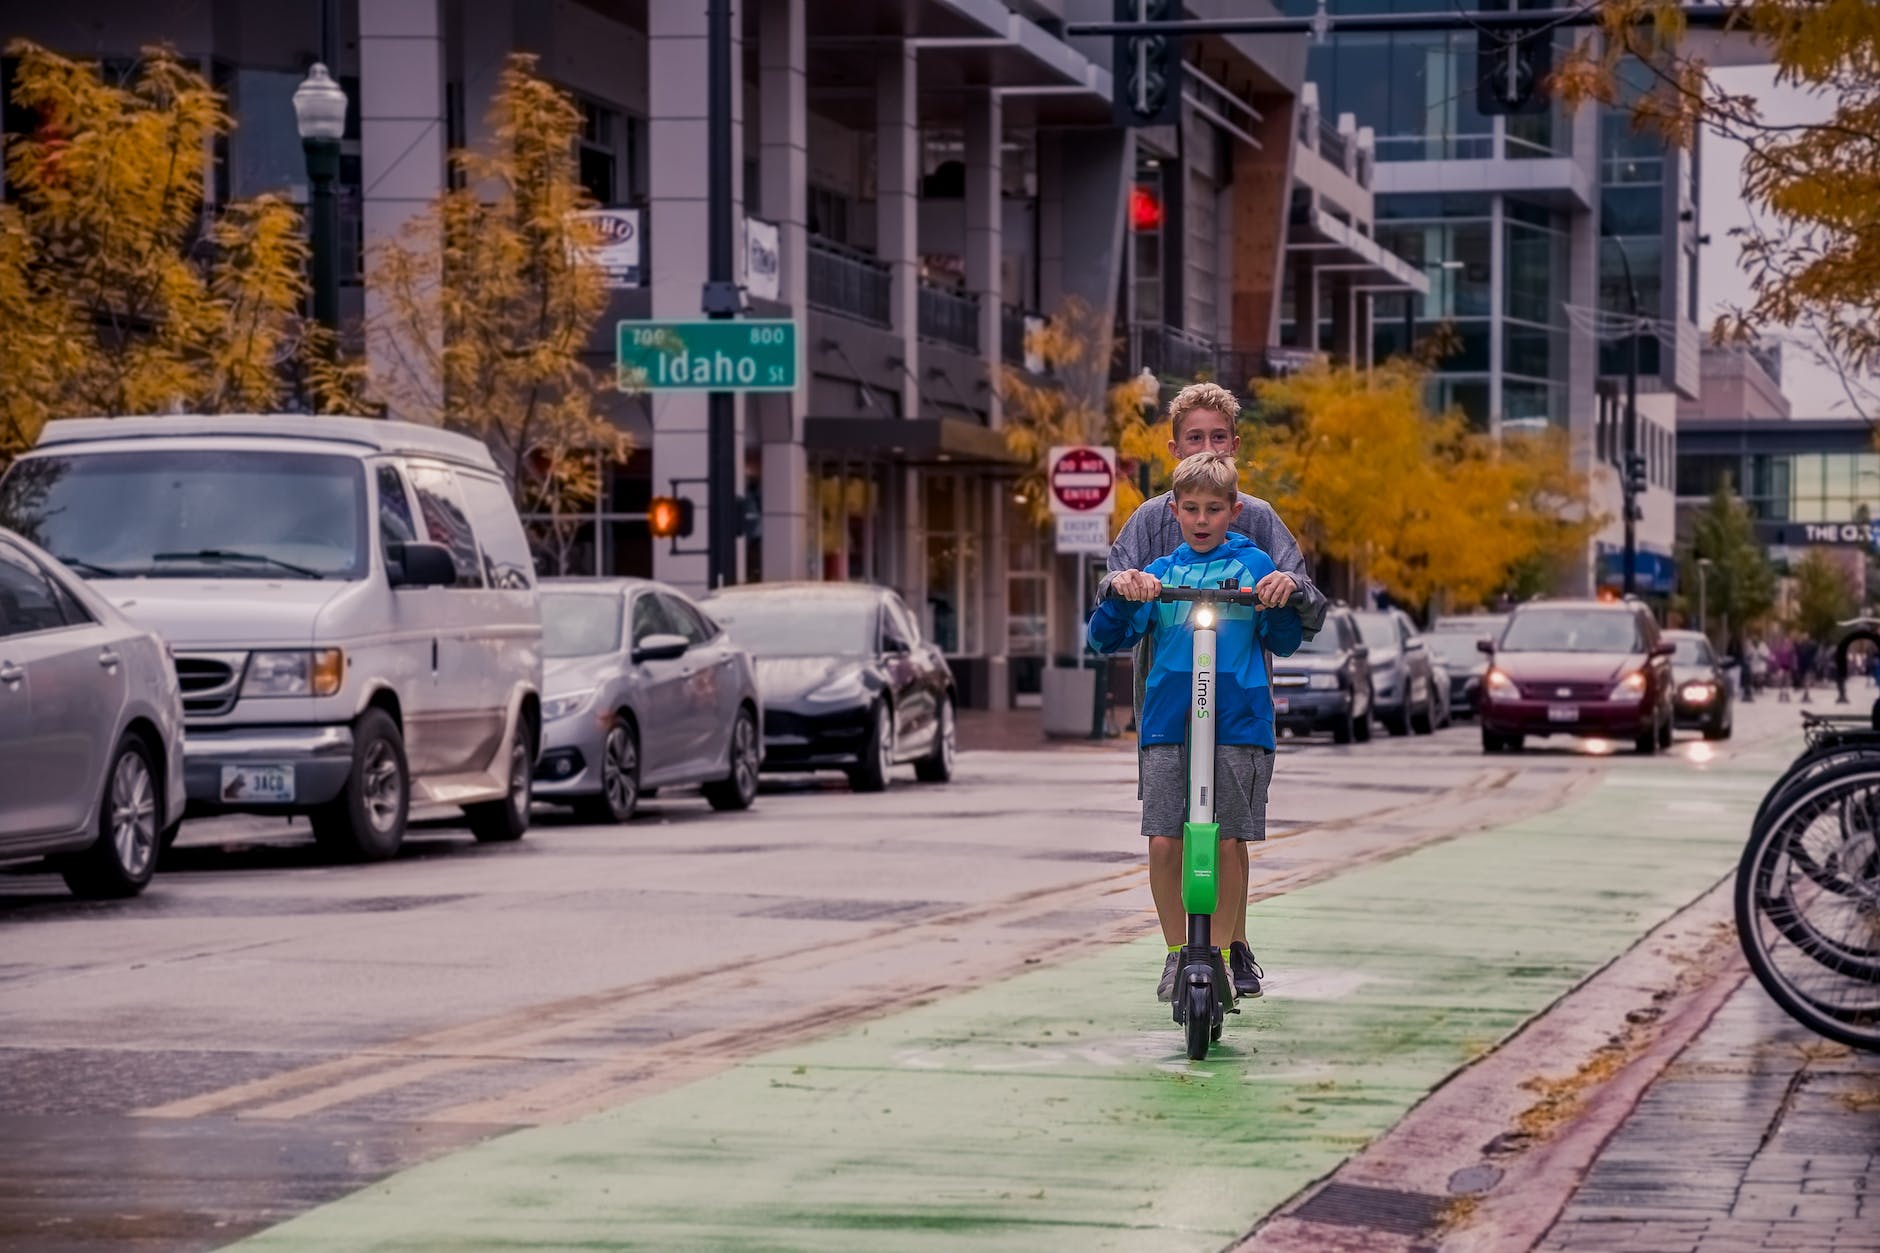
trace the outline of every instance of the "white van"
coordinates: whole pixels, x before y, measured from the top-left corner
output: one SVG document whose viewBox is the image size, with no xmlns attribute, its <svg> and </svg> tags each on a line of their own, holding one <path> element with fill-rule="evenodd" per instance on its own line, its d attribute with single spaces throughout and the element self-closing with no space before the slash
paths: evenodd
<svg viewBox="0 0 1880 1253">
<path fill-rule="evenodd" d="M 400 422 L 299 415 L 74 418 L 49 423 L 36 446 L 0 479 L 0 520 L 59 558 L 134 621 L 162 633 L 171 647 L 184 699 L 186 785 L 191 813 L 306 813 L 320 842 L 347 856 L 379 860 L 398 851 L 412 804 L 461 805 L 479 840 L 513 840 L 526 833 L 540 732 L 541 628 L 531 553 L 509 491 L 484 445 L 462 435 Z"/>
</svg>

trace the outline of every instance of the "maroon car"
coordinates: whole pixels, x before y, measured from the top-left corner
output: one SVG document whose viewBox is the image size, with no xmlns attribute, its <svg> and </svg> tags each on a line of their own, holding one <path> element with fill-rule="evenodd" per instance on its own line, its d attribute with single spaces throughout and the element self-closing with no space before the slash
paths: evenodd
<svg viewBox="0 0 1880 1253">
<path fill-rule="evenodd" d="M 1669 745 L 1673 722 L 1672 644 L 1664 641 L 1649 611 L 1638 603 L 1585 600 L 1535 602 L 1516 608 L 1498 639 L 1480 641 L 1492 662 L 1482 681 L 1479 703 L 1484 752 L 1519 750 L 1526 736 L 1562 734 L 1632 741 L 1639 753 L 1649 754 Z"/>
</svg>

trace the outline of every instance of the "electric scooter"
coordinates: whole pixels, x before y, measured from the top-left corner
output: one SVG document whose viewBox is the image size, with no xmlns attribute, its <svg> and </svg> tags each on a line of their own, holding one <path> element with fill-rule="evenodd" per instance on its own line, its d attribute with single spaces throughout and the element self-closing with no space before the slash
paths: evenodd
<svg viewBox="0 0 1880 1253">
<path fill-rule="evenodd" d="M 1211 916 L 1218 907 L 1219 826 L 1214 820 L 1214 788 L 1216 693 L 1215 670 L 1217 605 L 1257 606 L 1253 590 L 1230 583 L 1218 588 L 1193 588 L 1165 585 L 1158 592 L 1158 600 L 1193 603 L 1192 699 L 1188 734 L 1189 762 L 1189 802 L 1183 830 L 1182 904 L 1187 915 L 1187 941 L 1181 950 L 1173 1006 L 1173 1020 L 1184 1027 L 1187 1057 L 1204 1061 L 1211 1043 L 1220 1039 L 1226 1013 L 1240 1011 L 1223 993 L 1228 984 L 1211 937 Z"/>
</svg>

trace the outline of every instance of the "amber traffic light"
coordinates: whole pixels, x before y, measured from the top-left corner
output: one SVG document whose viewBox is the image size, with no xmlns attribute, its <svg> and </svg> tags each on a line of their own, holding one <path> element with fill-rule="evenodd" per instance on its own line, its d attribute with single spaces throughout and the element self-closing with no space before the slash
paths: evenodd
<svg viewBox="0 0 1880 1253">
<path fill-rule="evenodd" d="M 693 529 L 693 503 L 689 498 L 662 496 L 653 498 L 649 503 L 647 518 L 651 534 L 657 538 L 667 538 L 689 536 Z"/>
</svg>

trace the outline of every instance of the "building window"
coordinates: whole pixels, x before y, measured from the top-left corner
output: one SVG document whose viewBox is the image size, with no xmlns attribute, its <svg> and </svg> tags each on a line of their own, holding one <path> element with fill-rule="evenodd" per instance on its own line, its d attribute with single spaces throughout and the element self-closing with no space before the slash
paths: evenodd
<svg viewBox="0 0 1880 1253">
<path fill-rule="evenodd" d="M 947 655 L 974 655 L 979 651 L 980 503 L 984 483 L 974 475 L 943 471 L 923 472 L 921 487 L 923 545 L 925 549 L 927 629 L 934 642 Z"/>
<path fill-rule="evenodd" d="M 604 491 L 594 504 L 576 514 L 523 513 L 523 519 L 538 570 L 545 574 L 563 576 L 652 577 L 653 541 L 644 516 L 652 494 L 650 449 L 634 449 L 626 460 L 598 467 Z"/>
<path fill-rule="evenodd" d="M 811 183 L 808 189 L 808 233 L 839 243 L 850 243 L 849 218 L 849 199 L 840 192 Z"/>
</svg>

